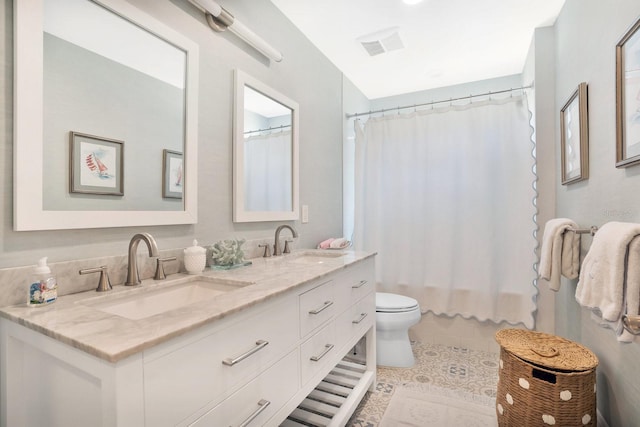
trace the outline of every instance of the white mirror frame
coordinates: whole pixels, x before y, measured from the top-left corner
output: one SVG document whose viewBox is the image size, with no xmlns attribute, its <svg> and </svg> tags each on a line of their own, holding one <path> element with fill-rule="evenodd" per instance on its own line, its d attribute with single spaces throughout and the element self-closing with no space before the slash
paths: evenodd
<svg viewBox="0 0 640 427">
<path fill-rule="evenodd" d="M 187 71 L 184 164 L 185 183 L 183 196 L 184 211 L 43 211 L 43 4 L 42 0 L 14 0 L 14 6 L 14 164 L 14 231 L 120 227 L 150 225 L 190 224 L 197 223 L 197 191 L 198 183 L 197 162 L 198 102 L 197 98 L 199 53 L 197 44 L 124 0 L 92 0 L 97 3 L 182 49 L 187 53 Z"/>
<path fill-rule="evenodd" d="M 298 136 L 299 122 L 299 105 L 295 102 L 256 79 L 239 70 L 235 70 L 235 86 L 233 140 L 233 222 L 249 222 L 295 220 L 299 220 L 299 140 Z M 245 209 L 244 178 L 244 89 L 245 85 L 250 87 L 292 110 L 292 178 L 292 211 L 249 211 Z"/>
</svg>

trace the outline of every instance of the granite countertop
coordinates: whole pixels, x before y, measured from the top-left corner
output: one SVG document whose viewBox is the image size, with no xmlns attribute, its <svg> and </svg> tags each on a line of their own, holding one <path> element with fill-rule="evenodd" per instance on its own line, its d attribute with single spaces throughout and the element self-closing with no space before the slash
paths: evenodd
<svg viewBox="0 0 640 427">
<path fill-rule="evenodd" d="M 277 257 L 252 259 L 252 265 L 230 270 L 215 270 L 208 268 L 200 275 L 218 279 L 230 285 L 252 283 L 215 297 L 138 320 L 133 320 L 100 310 L 91 305 L 104 301 L 173 285 L 175 281 L 191 277 L 182 273 L 168 276 L 166 280 L 158 281 L 151 279 L 143 280 L 142 284 L 133 288 L 117 284 L 111 291 L 103 293 L 89 291 L 59 297 L 55 303 L 44 307 L 30 307 L 24 304 L 0 308 L 0 316 L 109 362 L 115 362 L 227 316 L 253 306 L 311 281 L 347 267 L 352 264 L 376 255 L 372 253 L 347 251 L 331 252 L 342 256 L 323 258 L 321 263 L 299 263 L 294 260 L 304 254 L 330 255 L 326 250 L 300 250 L 291 254 Z"/>
</svg>

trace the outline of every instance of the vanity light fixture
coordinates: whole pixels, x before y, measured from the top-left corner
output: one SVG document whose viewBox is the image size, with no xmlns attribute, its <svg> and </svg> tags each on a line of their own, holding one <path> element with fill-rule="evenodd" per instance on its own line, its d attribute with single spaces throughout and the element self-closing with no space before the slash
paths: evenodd
<svg viewBox="0 0 640 427">
<path fill-rule="evenodd" d="M 252 46 L 261 53 L 274 61 L 279 62 L 283 59 L 282 53 L 278 51 L 236 19 L 233 15 L 213 0 L 188 0 L 206 14 L 207 21 L 212 29 L 218 32 L 222 32 L 228 29 L 244 41 Z"/>
</svg>

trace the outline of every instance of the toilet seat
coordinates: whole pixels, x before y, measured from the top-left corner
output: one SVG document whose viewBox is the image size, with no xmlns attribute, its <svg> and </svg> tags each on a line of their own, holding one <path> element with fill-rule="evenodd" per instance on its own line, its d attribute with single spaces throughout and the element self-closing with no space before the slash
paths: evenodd
<svg viewBox="0 0 640 427">
<path fill-rule="evenodd" d="M 376 312 L 385 313 L 401 313 L 408 312 L 419 309 L 418 302 L 414 299 L 406 296 L 387 293 L 378 293 L 376 295 Z"/>
</svg>

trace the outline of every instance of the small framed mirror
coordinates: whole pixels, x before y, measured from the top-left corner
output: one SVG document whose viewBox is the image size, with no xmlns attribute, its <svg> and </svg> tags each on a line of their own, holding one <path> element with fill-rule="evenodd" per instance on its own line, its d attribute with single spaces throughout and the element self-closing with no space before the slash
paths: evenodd
<svg viewBox="0 0 640 427">
<path fill-rule="evenodd" d="M 234 208 L 233 217 L 234 222 L 247 222 L 297 220 L 299 216 L 298 118 L 299 108 L 297 103 L 254 78 L 237 69 L 234 76 L 235 82 L 233 149 L 234 166 L 233 187 Z"/>
<path fill-rule="evenodd" d="M 589 161 L 588 150 L 588 121 L 587 98 L 587 84 L 582 81 L 561 110 L 561 152 L 562 174 L 562 184 L 565 185 L 588 179 L 588 168 Z"/>
</svg>

